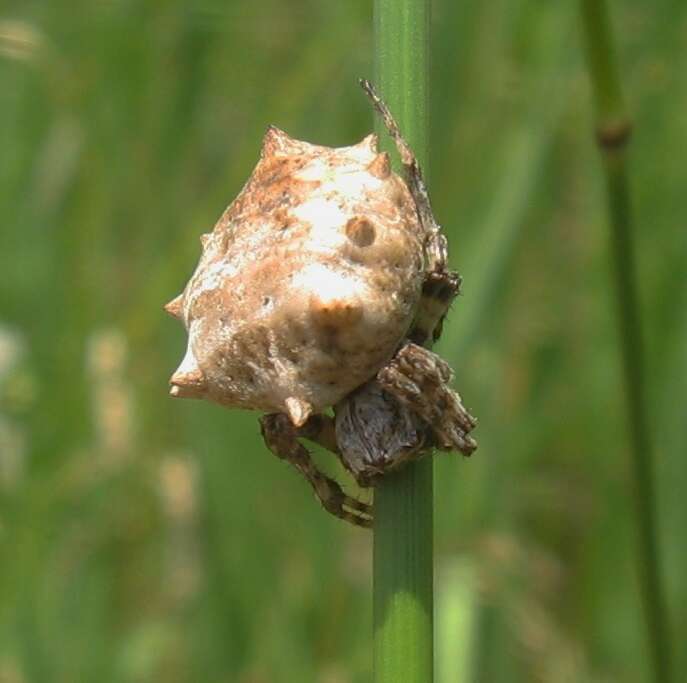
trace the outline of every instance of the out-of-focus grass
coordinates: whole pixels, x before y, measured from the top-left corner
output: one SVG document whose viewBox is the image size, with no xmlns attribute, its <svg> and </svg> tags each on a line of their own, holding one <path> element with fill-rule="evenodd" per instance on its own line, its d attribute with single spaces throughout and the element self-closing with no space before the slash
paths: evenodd
<svg viewBox="0 0 687 683">
<path fill-rule="evenodd" d="M 166 398 L 166 380 L 183 352 L 184 332 L 159 309 L 183 285 L 199 253 L 198 235 L 211 225 L 251 171 L 265 125 L 273 122 L 296 136 L 327 144 L 348 144 L 368 132 L 371 118 L 355 79 L 371 69 L 369 3 L 276 2 L 41 2 L 5 2 L 0 10 L 0 635 L 0 681 L 282 681 L 361 682 L 369 679 L 371 659 L 370 538 L 320 512 L 303 482 L 262 448 L 254 416 Z M 564 2 L 435 2 L 432 123 L 432 185 L 437 214 L 452 236 L 452 256 L 466 283 L 438 349 L 452 360 L 465 401 L 481 419 L 480 448 L 471 461 L 440 455 L 437 464 L 437 624 L 470 632 L 471 653 L 440 631 L 440 671 L 468 671 L 486 681 L 642 681 L 648 675 L 633 562 L 634 540 L 614 321 L 606 254 L 602 187 L 591 132 L 591 112 L 574 16 Z M 671 613 L 677 634 L 687 628 L 687 556 L 684 552 L 687 423 L 684 406 L 687 371 L 687 231 L 684 208 L 687 89 L 687 6 L 676 1 L 632 2 L 613 3 L 625 80 L 636 124 L 631 160 L 648 350 L 651 417 L 657 438 L 659 501 Z M 678 680 L 687 674 L 687 654 L 678 650 Z"/>
</svg>

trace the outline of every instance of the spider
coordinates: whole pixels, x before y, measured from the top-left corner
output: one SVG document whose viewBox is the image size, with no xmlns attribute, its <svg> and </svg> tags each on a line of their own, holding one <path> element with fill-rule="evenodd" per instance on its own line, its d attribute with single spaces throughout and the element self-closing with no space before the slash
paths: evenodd
<svg viewBox="0 0 687 683">
<path fill-rule="evenodd" d="M 391 360 L 378 370 L 375 376 L 335 404 L 333 416 L 320 412 L 311 415 L 299 426 L 284 412 L 269 413 L 259 419 L 265 444 L 275 455 L 291 464 L 306 478 L 326 511 L 357 526 L 371 527 L 373 519 L 372 506 L 346 494 L 339 483 L 319 470 L 300 439 L 312 440 L 335 454 L 361 487 L 374 486 L 385 474 L 436 449 L 448 451 L 455 450 L 469 456 L 477 445 L 470 433 L 477 423 L 463 406 L 460 396 L 450 386 L 452 372 L 448 364 L 427 347 L 439 338 L 445 316 L 453 300 L 459 292 L 461 278 L 447 268 L 447 242 L 433 215 L 427 190 L 419 164 L 388 108 L 369 81 L 361 80 L 361 85 L 381 118 L 400 155 L 405 181 L 416 206 L 418 218 L 424 232 L 427 263 L 421 289 L 421 295 L 413 323 Z"/>
</svg>

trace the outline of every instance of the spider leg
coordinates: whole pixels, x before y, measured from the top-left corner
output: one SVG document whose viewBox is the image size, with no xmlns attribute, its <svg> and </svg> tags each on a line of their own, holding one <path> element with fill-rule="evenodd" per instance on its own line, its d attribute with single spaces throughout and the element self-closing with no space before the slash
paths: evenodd
<svg viewBox="0 0 687 683">
<path fill-rule="evenodd" d="M 461 279 L 458 274 L 447 269 L 448 251 L 446 239 L 434 216 L 428 192 L 419 163 L 412 150 L 401 134 L 398 125 L 386 104 L 369 81 L 361 79 L 360 84 L 370 99 L 375 109 L 382 119 L 399 152 L 407 184 L 416 205 L 418 216 L 425 232 L 426 238 L 425 246 L 428 259 L 427 276 L 423 285 L 422 296 L 417 319 L 409 337 L 413 341 L 422 345 L 436 341 L 440 335 L 442 323 L 452 301 L 459 292 Z"/>
<path fill-rule="evenodd" d="M 341 436 L 344 440 L 343 449 L 339 445 L 338 439 L 337 424 L 341 422 L 341 412 L 335 409 L 336 418 L 323 414 L 316 414 L 311 416 L 305 424 L 296 429 L 297 437 L 307 439 L 317 444 L 336 455 L 339 460 L 346 470 L 351 473 L 360 487 L 365 488 L 371 486 L 371 469 L 375 467 L 368 462 L 361 468 L 356 458 L 352 456 L 350 432 L 356 433 L 354 429 L 350 429 Z M 351 394 L 342 403 L 345 410 L 358 402 L 351 400 Z M 362 405 L 366 406 L 364 400 Z"/>
<path fill-rule="evenodd" d="M 432 271 L 426 274 L 422 287 L 421 298 L 413 324 L 408 334 L 410 341 L 423 346 L 430 345 L 438 340 L 441 334 L 444 320 L 452 302 L 460 290 L 461 278 L 457 273 L 449 271 Z"/>
<path fill-rule="evenodd" d="M 469 433 L 476 425 L 476 421 L 463 406 L 460 396 L 450 388 L 449 383 L 452 378 L 452 372 L 448 364 L 436 354 L 413 343 L 408 343 L 401 348 L 393 359 L 378 373 L 377 378 L 381 386 L 401 403 L 424 420 L 431 430 L 437 447 L 442 450 L 458 450 L 468 456 L 476 449 L 476 443 Z"/>
<path fill-rule="evenodd" d="M 386 104 L 379 95 L 373 85 L 367 80 L 361 79 L 359 83 L 370 99 L 374 108 L 380 116 L 399 153 L 406 181 L 417 208 L 419 218 L 425 230 L 427 241 L 426 245 L 430 270 L 445 271 L 447 263 L 448 253 L 447 241 L 435 219 L 431 206 L 429 195 L 418 160 L 401 134 L 398 125 Z"/>
<path fill-rule="evenodd" d="M 306 478 L 325 510 L 338 517 L 355 525 L 370 528 L 372 524 L 371 506 L 345 494 L 337 482 L 324 474 L 317 468 L 306 448 L 298 440 L 298 432 L 286 414 L 274 413 L 260 417 L 261 432 L 267 447 L 278 457 L 290 463 Z"/>
</svg>

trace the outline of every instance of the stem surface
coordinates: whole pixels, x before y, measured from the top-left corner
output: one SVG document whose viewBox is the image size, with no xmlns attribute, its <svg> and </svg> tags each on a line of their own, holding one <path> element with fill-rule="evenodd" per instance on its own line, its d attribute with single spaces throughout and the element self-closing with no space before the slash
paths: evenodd
<svg viewBox="0 0 687 683">
<path fill-rule="evenodd" d="M 374 541 L 374 683 L 430 683 L 433 679 L 433 464 L 430 456 L 419 462 L 408 465 L 399 472 L 385 476 L 375 490 Z M 428 94 L 429 0 L 374 0 L 374 83 L 398 122 L 402 133 L 417 157 L 427 179 L 428 165 L 427 142 Z M 397 161 L 393 147 L 388 142 L 382 124 L 376 119 L 376 127 L 384 146 Z"/>
<path fill-rule="evenodd" d="M 626 112 L 616 64 L 607 5 L 604 0 L 581 0 L 583 30 L 589 68 L 597 111 L 597 139 L 602 152 L 611 227 L 611 257 L 615 283 L 628 420 L 630 436 L 637 520 L 639 576 L 654 680 L 659 683 L 672 682 L 670 636 L 661 575 L 659 544 L 657 536 L 656 501 L 653 467 L 653 451 L 648 421 L 644 376 L 644 359 L 638 298 L 635 250 L 632 231 L 632 214 L 627 176 L 625 148 L 631 132 L 631 123 Z"/>
</svg>

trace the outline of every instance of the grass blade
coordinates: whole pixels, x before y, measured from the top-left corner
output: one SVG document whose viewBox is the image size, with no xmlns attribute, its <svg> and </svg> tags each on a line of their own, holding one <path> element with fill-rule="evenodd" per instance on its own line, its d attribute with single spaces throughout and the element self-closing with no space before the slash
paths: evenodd
<svg viewBox="0 0 687 683">
<path fill-rule="evenodd" d="M 385 477 L 375 491 L 374 568 L 374 683 L 427 683 L 433 679 L 433 464 L 430 458 L 404 468 L 400 473 Z M 425 0 L 374 0 L 375 83 L 397 120 L 406 139 L 413 149 L 426 173 L 428 168 L 427 140 L 428 96 L 429 2 Z"/>
<path fill-rule="evenodd" d="M 638 563 L 648 640 L 655 682 L 666 683 L 672 680 L 668 619 L 661 576 L 660 555 L 657 535 L 656 498 L 653 468 L 653 450 L 647 415 L 644 363 L 630 196 L 627 173 L 626 148 L 631 132 L 631 123 L 625 109 L 614 52 L 608 9 L 604 0 L 581 0 L 581 12 L 587 57 L 597 110 L 597 139 L 602 153 L 609 211 L 612 267 L 614 275 L 631 449 L 638 533 Z"/>
</svg>

